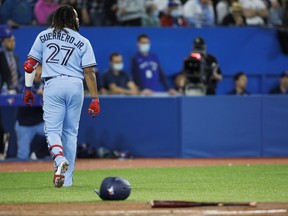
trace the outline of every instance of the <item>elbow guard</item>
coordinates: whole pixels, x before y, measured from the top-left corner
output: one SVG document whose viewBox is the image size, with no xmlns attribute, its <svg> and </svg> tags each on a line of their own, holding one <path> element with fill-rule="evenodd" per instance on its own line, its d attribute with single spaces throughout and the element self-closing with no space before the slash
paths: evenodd
<svg viewBox="0 0 288 216">
<path fill-rule="evenodd" d="M 38 65 L 39 64 L 38 61 L 35 60 L 35 59 L 28 57 L 28 58 L 25 62 L 23 67 L 24 67 L 25 72 L 30 73 L 32 73 Z"/>
</svg>

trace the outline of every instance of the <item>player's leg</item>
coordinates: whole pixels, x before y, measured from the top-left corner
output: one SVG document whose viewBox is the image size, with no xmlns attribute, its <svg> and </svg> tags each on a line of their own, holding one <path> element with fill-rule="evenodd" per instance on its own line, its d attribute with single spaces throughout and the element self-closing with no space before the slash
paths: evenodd
<svg viewBox="0 0 288 216">
<path fill-rule="evenodd" d="M 80 118 L 83 102 L 84 96 L 83 87 L 83 83 L 81 79 L 75 78 L 68 78 L 69 82 L 70 83 L 66 85 L 71 85 L 69 95 L 66 100 L 67 108 L 63 128 L 62 140 L 64 149 L 64 154 L 69 162 L 69 167 L 65 175 L 65 179 L 64 186 L 71 186 L 73 183 L 73 174 L 76 156 L 77 142 L 77 138 Z"/>
<path fill-rule="evenodd" d="M 62 187 L 64 180 L 64 174 L 67 169 L 69 164 L 63 153 L 63 148 L 61 139 L 63 123 L 66 111 L 65 98 L 66 88 L 61 80 L 57 79 L 52 79 L 45 83 L 44 87 L 43 102 L 43 106 L 44 116 L 43 114 L 45 124 L 44 129 L 49 150 L 51 155 L 54 162 L 55 170 L 53 182 L 56 187 Z"/>
</svg>

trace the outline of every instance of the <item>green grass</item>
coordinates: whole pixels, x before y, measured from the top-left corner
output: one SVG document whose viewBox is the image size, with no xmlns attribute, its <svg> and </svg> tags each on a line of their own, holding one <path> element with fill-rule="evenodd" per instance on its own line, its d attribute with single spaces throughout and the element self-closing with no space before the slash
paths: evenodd
<svg viewBox="0 0 288 216">
<path fill-rule="evenodd" d="M 206 201 L 247 201 L 270 202 L 288 202 L 288 165 L 253 165 L 251 166 L 220 166 L 200 167 L 141 169 L 121 169 L 99 170 L 91 170 L 87 171 L 83 170 L 75 171 L 74 186 L 69 188 L 64 187 L 59 189 L 53 187 L 52 180 L 53 172 L 32 172 L 0 173 L 0 203 L 38 203 L 61 202 L 99 202 L 100 200 L 93 190 L 95 188 L 99 188 L 102 179 L 108 176 L 120 176 L 129 180 L 132 186 L 132 193 L 127 201 L 138 201 L 143 202 L 155 199 L 170 199 L 183 200 Z"/>
</svg>

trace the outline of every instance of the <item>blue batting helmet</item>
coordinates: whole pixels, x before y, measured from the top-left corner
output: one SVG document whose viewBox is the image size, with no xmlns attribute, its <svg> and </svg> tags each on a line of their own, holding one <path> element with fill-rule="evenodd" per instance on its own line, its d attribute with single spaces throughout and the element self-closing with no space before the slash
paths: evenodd
<svg viewBox="0 0 288 216">
<path fill-rule="evenodd" d="M 129 182 L 127 180 L 120 177 L 106 177 L 102 182 L 101 184 L 100 191 L 99 191 L 95 189 L 95 191 L 102 200 L 124 200 L 128 198 L 131 192 L 131 186 Z"/>
</svg>

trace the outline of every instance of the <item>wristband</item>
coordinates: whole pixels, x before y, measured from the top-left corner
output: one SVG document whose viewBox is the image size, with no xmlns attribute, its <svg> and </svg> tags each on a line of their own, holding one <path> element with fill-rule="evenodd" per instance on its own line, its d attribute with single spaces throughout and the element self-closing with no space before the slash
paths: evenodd
<svg viewBox="0 0 288 216">
<path fill-rule="evenodd" d="M 99 98 L 92 98 L 92 102 L 96 102 L 99 103 Z"/>
</svg>

